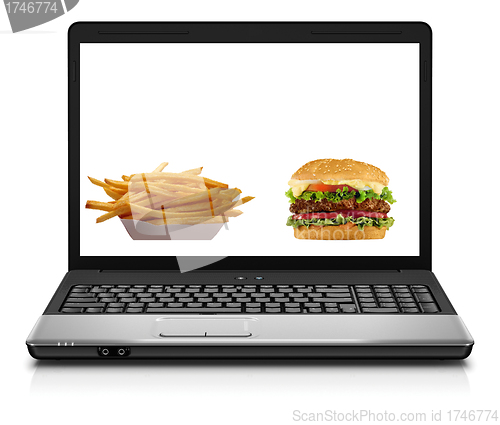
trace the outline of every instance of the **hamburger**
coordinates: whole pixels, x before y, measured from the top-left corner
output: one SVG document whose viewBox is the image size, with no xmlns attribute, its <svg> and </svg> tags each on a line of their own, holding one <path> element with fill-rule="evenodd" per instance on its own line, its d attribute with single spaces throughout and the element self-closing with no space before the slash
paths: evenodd
<svg viewBox="0 0 500 425">
<path fill-rule="evenodd" d="M 350 159 L 319 159 L 307 163 L 294 173 L 288 183 L 290 187 L 286 194 L 291 204 L 289 209 L 292 214 L 288 217 L 287 225 L 293 227 L 295 239 L 330 240 L 350 240 L 383 239 L 387 230 L 394 224 L 394 218 L 388 216 L 392 205 L 395 201 L 388 187 L 389 179 L 383 171 L 370 164 Z"/>
</svg>

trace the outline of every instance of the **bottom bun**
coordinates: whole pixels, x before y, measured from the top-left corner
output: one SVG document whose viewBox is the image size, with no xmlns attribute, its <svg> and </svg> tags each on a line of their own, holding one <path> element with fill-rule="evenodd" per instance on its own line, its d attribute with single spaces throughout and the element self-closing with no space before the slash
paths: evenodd
<svg viewBox="0 0 500 425">
<path fill-rule="evenodd" d="M 358 229 L 357 225 L 348 222 L 347 224 L 338 226 L 316 226 L 312 225 L 308 228 L 305 226 L 300 226 L 294 229 L 294 236 L 298 239 L 323 240 L 359 240 L 384 239 L 387 228 L 385 227 L 379 228 L 375 226 L 365 226 L 363 230 Z"/>
</svg>

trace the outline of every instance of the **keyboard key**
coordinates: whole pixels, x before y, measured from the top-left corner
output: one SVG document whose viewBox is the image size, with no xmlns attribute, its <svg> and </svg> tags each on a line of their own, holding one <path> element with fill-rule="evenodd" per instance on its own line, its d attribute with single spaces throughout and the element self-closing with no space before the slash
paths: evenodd
<svg viewBox="0 0 500 425">
<path fill-rule="evenodd" d="M 253 307 L 254 308 L 246 308 L 245 312 L 246 311 L 248 313 L 259 313 L 261 312 L 261 308 L 257 308 Z"/>
<path fill-rule="evenodd" d="M 378 298 L 378 301 L 381 303 L 385 303 L 383 302 L 390 303 L 396 301 L 392 298 L 384 297 L 382 298 Z"/>
<path fill-rule="evenodd" d="M 109 313 L 121 313 L 123 312 L 123 308 L 107 308 L 106 312 Z"/>
<path fill-rule="evenodd" d="M 398 302 L 414 302 L 414 299 L 411 297 L 397 297 Z"/>
<path fill-rule="evenodd" d="M 84 308 L 101 307 L 105 307 L 105 304 L 103 303 L 65 303 L 64 306 L 66 308 Z"/>
<path fill-rule="evenodd" d="M 241 303 L 228 303 L 227 302 L 226 307 L 231 308 L 237 308 L 241 307 Z"/>
<path fill-rule="evenodd" d="M 84 312 L 89 313 L 101 313 L 105 310 L 102 308 L 88 308 L 84 310 L 86 311 Z"/>
<path fill-rule="evenodd" d="M 142 313 L 143 309 L 141 308 L 127 308 L 126 311 L 126 313 Z"/>
<path fill-rule="evenodd" d="M 267 308 L 264 310 L 268 313 L 280 313 L 281 311 L 281 309 L 279 308 Z"/>
<path fill-rule="evenodd" d="M 439 312 L 439 310 L 436 304 L 432 303 L 420 303 L 420 307 L 421 307 L 424 313 L 434 313 Z"/>
<path fill-rule="evenodd" d="M 285 308 L 285 312 L 288 313 L 300 313 L 301 311 L 301 309 L 300 308 L 288 307 L 289 308 Z"/>
<path fill-rule="evenodd" d="M 362 312 L 365 313 L 398 313 L 398 309 L 396 308 L 362 308 Z"/>
<path fill-rule="evenodd" d="M 380 307 L 385 308 L 394 308 L 398 306 L 394 303 L 380 303 Z"/>
<path fill-rule="evenodd" d="M 111 303 L 116 302 L 116 299 L 114 298 L 101 298 L 97 300 L 96 301 L 104 303 Z"/>
<path fill-rule="evenodd" d="M 184 307 L 182 303 L 169 303 L 168 302 L 167 307 L 172 308 Z"/>
<path fill-rule="evenodd" d="M 361 307 L 374 308 L 378 307 L 377 306 L 377 304 L 375 303 L 360 303 Z"/>
<path fill-rule="evenodd" d="M 109 302 L 108 307 L 115 308 L 120 308 L 125 306 L 125 304 L 123 303 L 110 303 Z"/>
<path fill-rule="evenodd" d="M 410 303 L 404 302 L 400 304 L 401 307 L 408 308 L 415 308 L 418 306 L 414 303 Z"/>
<path fill-rule="evenodd" d="M 320 307 L 320 303 L 305 303 L 304 306 L 308 308 L 316 308 Z"/>
<path fill-rule="evenodd" d="M 434 301 L 432 296 L 429 294 L 420 293 L 416 293 L 415 296 L 416 300 L 422 303 L 431 303 Z"/>
<path fill-rule="evenodd" d="M 187 313 L 185 314 L 194 313 L 205 313 L 209 314 L 218 313 L 241 313 L 243 309 L 239 308 L 229 308 L 223 307 L 221 308 L 171 308 L 165 309 L 167 311 L 160 311 L 158 312 L 179 313 Z M 152 310 L 158 310 L 156 309 L 150 309 Z M 155 312 L 157 311 L 150 311 Z"/>
<path fill-rule="evenodd" d="M 358 298 L 359 302 L 371 303 L 375 303 L 375 299 L 373 298 L 368 298 L 364 297 L 362 298 Z"/>
<path fill-rule="evenodd" d="M 355 304 L 342 304 L 341 303 L 340 308 L 343 313 L 356 313 L 357 309 Z"/>
<path fill-rule="evenodd" d="M 61 311 L 64 313 L 81 313 L 83 312 L 83 308 L 63 308 Z"/>
<path fill-rule="evenodd" d="M 348 293 L 349 295 L 349 291 L 345 288 L 318 288 L 316 291 L 316 292 L 321 293 Z M 363 290 L 362 290 L 360 291 L 365 291 Z M 368 292 L 370 291 L 369 289 Z"/>
<path fill-rule="evenodd" d="M 112 298 L 116 297 L 116 294 L 107 292 L 107 293 L 89 294 L 85 294 L 88 295 L 94 295 L 96 299 L 105 298 Z"/>
<path fill-rule="evenodd" d="M 194 302 L 192 303 L 188 303 L 187 306 L 189 308 L 198 308 L 203 306 L 203 304 L 198 302 Z M 151 305 L 150 305 L 150 307 L 156 307 Z"/>
<path fill-rule="evenodd" d="M 420 310 L 417 308 L 402 308 L 402 311 L 405 313 L 420 313 Z"/>
<path fill-rule="evenodd" d="M 348 297 L 350 298 L 345 297 L 347 298 L 330 298 L 330 301 L 334 301 L 338 303 L 351 303 L 353 302 L 352 298 Z M 327 295 L 329 295 L 328 293 Z"/>
<path fill-rule="evenodd" d="M 325 312 L 328 313 L 338 313 L 340 309 L 336 308 L 327 307 L 326 309 L 325 307 Z"/>
<path fill-rule="evenodd" d="M 322 309 L 320 308 L 310 308 L 308 309 L 309 313 L 322 313 Z"/>
<path fill-rule="evenodd" d="M 172 297 L 165 297 L 163 298 L 158 298 L 157 301 L 163 303 L 173 302 L 176 300 Z M 144 299 L 140 299 L 141 301 Z"/>
<path fill-rule="evenodd" d="M 69 298 L 65 301 L 67 302 L 74 303 L 91 303 L 95 302 L 94 299 L 95 298 Z"/>
<path fill-rule="evenodd" d="M 260 303 L 248 303 L 247 302 L 246 307 L 253 308 L 259 308 L 261 307 Z"/>
</svg>

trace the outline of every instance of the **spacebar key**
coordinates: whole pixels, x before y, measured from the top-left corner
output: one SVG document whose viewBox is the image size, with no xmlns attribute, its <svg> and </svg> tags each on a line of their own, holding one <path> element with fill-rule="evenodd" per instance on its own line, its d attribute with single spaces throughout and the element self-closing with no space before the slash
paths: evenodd
<svg viewBox="0 0 500 425">
<path fill-rule="evenodd" d="M 188 314 L 192 313 L 196 314 L 197 313 L 238 313 L 242 312 L 241 308 L 147 308 L 146 311 L 148 313 L 184 313 Z"/>
</svg>

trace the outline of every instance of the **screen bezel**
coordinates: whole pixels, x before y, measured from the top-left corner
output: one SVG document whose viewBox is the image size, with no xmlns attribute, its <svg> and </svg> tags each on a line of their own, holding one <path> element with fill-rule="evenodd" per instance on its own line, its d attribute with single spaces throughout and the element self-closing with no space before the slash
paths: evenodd
<svg viewBox="0 0 500 425">
<path fill-rule="evenodd" d="M 69 218 L 69 270 L 85 269 L 104 270 L 160 270 L 179 271 L 176 256 L 143 257 L 139 256 L 80 256 L 80 119 L 80 87 L 79 83 L 80 43 L 419 43 L 420 117 L 420 220 L 419 256 L 377 256 L 307 257 L 307 261 L 300 261 L 301 256 L 238 256 L 228 257 L 197 270 L 237 271 L 248 270 L 260 271 L 269 270 L 389 270 L 420 269 L 431 270 L 431 146 L 432 86 L 431 81 L 432 59 L 432 30 L 426 23 L 420 22 L 77 22 L 68 29 L 68 88 Z M 335 259 L 338 261 L 325 261 L 325 258 Z"/>
</svg>

